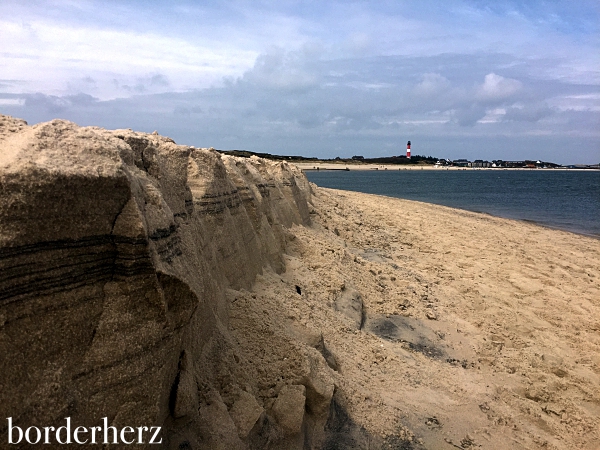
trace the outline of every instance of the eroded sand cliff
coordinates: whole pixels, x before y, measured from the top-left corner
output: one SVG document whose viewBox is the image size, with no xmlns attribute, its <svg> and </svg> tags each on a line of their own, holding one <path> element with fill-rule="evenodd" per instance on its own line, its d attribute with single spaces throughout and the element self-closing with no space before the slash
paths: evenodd
<svg viewBox="0 0 600 450">
<path fill-rule="evenodd" d="M 22 426 L 59 424 L 69 415 L 77 425 L 94 426 L 104 416 L 115 426 L 162 425 L 165 448 L 348 449 L 528 448 L 593 449 L 600 447 L 600 366 L 599 313 L 600 241 L 533 225 L 415 202 L 316 188 L 293 165 L 223 156 L 212 150 L 178 146 L 169 138 L 125 130 L 110 131 L 58 121 L 32 126 L 6 116 L 0 118 L 0 412 Z M 6 442 L 5 422 L 0 428 L 0 441 Z"/>
<path fill-rule="evenodd" d="M 234 447 L 243 445 L 235 429 L 246 439 L 264 409 L 256 385 L 241 386 L 229 373 L 235 366 L 244 364 L 231 341 L 226 289 L 250 289 L 256 275 L 266 269 L 278 274 L 285 270 L 284 253 L 292 224 L 310 224 L 307 201 L 311 198 L 308 183 L 293 166 L 219 156 L 215 151 L 178 146 L 168 138 L 125 130 L 109 131 L 96 128 L 82 128 L 60 119 L 31 127 L 20 121 L 3 116 L 0 125 L 2 132 L 0 170 L 0 289 L 1 301 L 0 368 L 1 417 L 11 417 L 22 427 L 56 425 L 67 416 L 81 426 L 91 426 L 106 415 L 115 426 L 162 425 L 167 446 L 176 448 L 187 441 L 192 447 L 221 445 L 216 432 Z M 273 426 L 273 441 L 280 441 L 287 435 L 296 434 L 304 416 L 304 403 L 301 416 L 289 425 L 284 414 Z M 231 415 L 219 395 L 229 385 L 238 387 L 231 395 L 241 401 Z M 315 395 L 307 367 L 298 367 L 297 374 L 306 378 L 307 391 L 301 397 Z M 6 423 L 2 423 L 2 442 L 6 442 Z M 300 364 L 309 364 L 295 352 Z"/>
</svg>

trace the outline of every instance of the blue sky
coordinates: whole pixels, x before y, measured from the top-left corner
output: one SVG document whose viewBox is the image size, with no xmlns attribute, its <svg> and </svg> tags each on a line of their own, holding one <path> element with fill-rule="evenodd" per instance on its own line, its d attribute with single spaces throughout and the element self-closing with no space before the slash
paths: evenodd
<svg viewBox="0 0 600 450">
<path fill-rule="evenodd" d="M 22 117 L 31 124 L 61 117 L 85 125 L 159 132 L 187 145 L 318 157 L 383 156 L 403 154 L 407 139 L 412 141 L 413 154 L 475 159 L 539 159 L 564 163 L 600 163 L 600 5 L 597 1 L 429 1 L 202 1 L 4 1 L 0 2 L 0 113 Z"/>
</svg>

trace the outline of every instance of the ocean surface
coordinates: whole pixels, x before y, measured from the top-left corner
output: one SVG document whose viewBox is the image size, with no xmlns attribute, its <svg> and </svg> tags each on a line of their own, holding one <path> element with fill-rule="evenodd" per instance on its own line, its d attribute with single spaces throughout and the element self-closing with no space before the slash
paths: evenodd
<svg viewBox="0 0 600 450">
<path fill-rule="evenodd" d="M 550 227 L 600 237 L 600 171 L 528 170 L 384 170 L 324 171 L 305 171 L 309 180 L 319 186 L 388 196 L 431 203 L 478 212 L 482 212 L 501 217 L 529 221 Z"/>
</svg>

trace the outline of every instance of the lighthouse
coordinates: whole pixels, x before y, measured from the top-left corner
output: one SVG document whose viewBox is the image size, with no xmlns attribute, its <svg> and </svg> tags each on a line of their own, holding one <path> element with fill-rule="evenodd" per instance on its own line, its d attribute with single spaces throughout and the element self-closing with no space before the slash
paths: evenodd
<svg viewBox="0 0 600 450">
<path fill-rule="evenodd" d="M 406 156 L 408 158 L 412 157 L 411 156 L 411 141 L 408 141 L 407 145 Z"/>
</svg>

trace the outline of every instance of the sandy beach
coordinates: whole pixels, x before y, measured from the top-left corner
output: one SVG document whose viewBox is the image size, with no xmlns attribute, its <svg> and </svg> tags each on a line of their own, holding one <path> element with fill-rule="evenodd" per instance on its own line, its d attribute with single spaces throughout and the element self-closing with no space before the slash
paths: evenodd
<svg viewBox="0 0 600 450">
<path fill-rule="evenodd" d="M 388 442 L 412 442 L 413 448 L 552 449 L 596 449 L 600 447 L 600 289 L 600 240 L 529 224 L 418 202 L 314 187 L 313 227 L 293 227 L 295 238 L 286 257 L 287 271 L 281 275 L 268 272 L 259 277 L 252 292 L 229 291 L 233 300 L 256 298 L 260 301 L 233 301 L 231 326 L 241 342 L 252 327 L 250 318 L 260 318 L 260 326 L 265 326 L 263 309 L 269 311 L 268 325 L 277 336 L 322 334 L 338 366 L 335 383 L 347 394 L 345 406 L 355 421 L 370 432 L 388 437 Z M 301 297 L 292 290 L 294 286 L 302 288 Z"/>
</svg>

